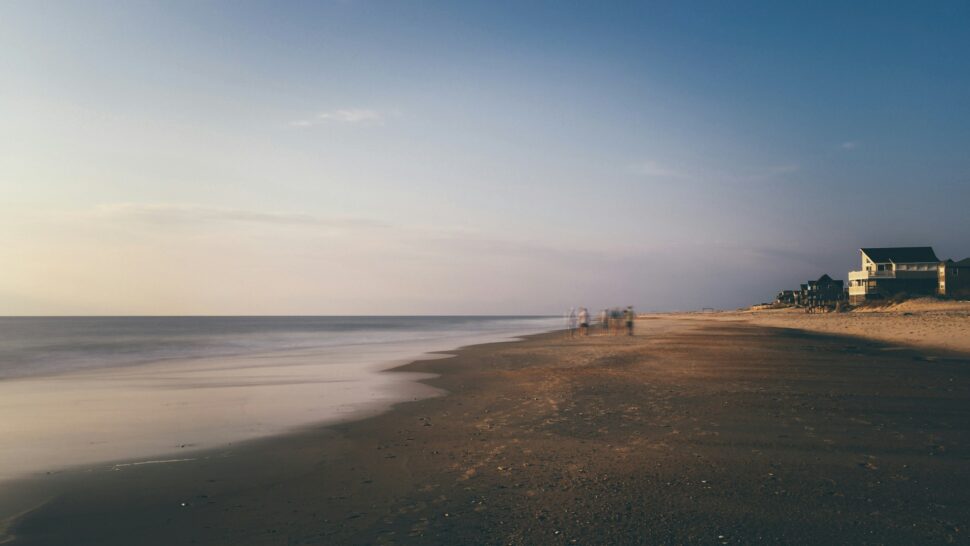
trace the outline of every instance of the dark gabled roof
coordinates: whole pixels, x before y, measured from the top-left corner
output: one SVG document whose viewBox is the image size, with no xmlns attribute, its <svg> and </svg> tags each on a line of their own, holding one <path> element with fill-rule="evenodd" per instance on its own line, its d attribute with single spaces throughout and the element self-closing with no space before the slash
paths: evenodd
<svg viewBox="0 0 970 546">
<path fill-rule="evenodd" d="M 921 263 L 938 262 L 940 261 L 931 247 L 891 247 L 887 248 L 862 248 L 861 251 L 869 257 L 873 262 L 880 263 Z"/>
<path fill-rule="evenodd" d="M 953 262 L 952 265 L 954 265 L 957 267 L 970 267 L 970 258 L 966 258 L 957 262 Z"/>
<path fill-rule="evenodd" d="M 807 284 L 810 285 L 826 285 L 834 283 L 839 283 L 843 282 L 832 279 L 828 274 L 824 274 L 816 280 L 809 280 Z"/>
</svg>

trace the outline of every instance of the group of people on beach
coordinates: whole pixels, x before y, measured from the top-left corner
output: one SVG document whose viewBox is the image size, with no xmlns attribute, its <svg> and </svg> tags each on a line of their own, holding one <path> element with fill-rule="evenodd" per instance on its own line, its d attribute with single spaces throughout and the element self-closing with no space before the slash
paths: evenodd
<svg viewBox="0 0 970 546">
<path fill-rule="evenodd" d="M 632 306 L 628 306 L 624 309 L 617 307 L 606 309 L 600 311 L 596 322 L 602 330 L 604 335 L 619 336 L 621 331 L 624 327 L 627 335 L 632 336 L 634 332 L 635 313 Z M 570 308 L 566 316 L 566 324 L 569 338 L 573 338 L 577 335 L 584 336 L 590 335 L 591 328 L 594 324 L 593 318 L 586 307 Z"/>
</svg>

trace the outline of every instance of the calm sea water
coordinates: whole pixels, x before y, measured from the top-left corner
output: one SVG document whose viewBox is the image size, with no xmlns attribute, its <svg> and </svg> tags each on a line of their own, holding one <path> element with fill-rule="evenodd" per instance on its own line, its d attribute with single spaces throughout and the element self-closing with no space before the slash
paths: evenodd
<svg viewBox="0 0 970 546">
<path fill-rule="evenodd" d="M 447 346 L 450 339 L 460 343 L 478 339 L 488 339 L 542 332 L 559 327 L 559 319 L 544 317 L 448 316 L 382 317 L 328 317 L 0 317 L 0 379 L 52 374 L 102 367 L 127 366 L 173 359 L 188 359 L 383 344 L 404 344 L 432 342 L 437 346 Z"/>
<path fill-rule="evenodd" d="M 0 481 L 54 470 L 113 462 L 103 470 L 115 470 L 118 461 L 163 462 L 193 457 L 189 452 L 284 432 L 304 426 L 351 420 L 381 412 L 398 402 L 438 395 L 440 391 L 419 381 L 427 374 L 381 372 L 397 364 L 469 344 L 505 340 L 562 327 L 558 318 L 530 317 L 94 317 L 86 318 L 0 318 L 0 472 Z"/>
</svg>

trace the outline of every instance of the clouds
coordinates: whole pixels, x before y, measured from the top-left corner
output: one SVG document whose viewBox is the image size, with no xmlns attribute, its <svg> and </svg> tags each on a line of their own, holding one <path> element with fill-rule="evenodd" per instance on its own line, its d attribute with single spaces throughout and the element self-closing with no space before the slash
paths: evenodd
<svg viewBox="0 0 970 546">
<path fill-rule="evenodd" d="M 661 235 L 650 240 L 637 238 L 564 239 L 554 232 L 500 233 L 472 225 L 425 225 L 421 218 L 386 224 L 367 218 L 343 218 L 301 211 L 213 206 L 195 203 L 127 202 L 104 204 L 71 212 L 37 212 L 6 232 L 0 231 L 0 260 L 7 264 L 2 291 L 7 312 L 95 314 L 366 314 L 555 312 L 580 302 L 591 307 L 631 303 L 646 309 L 731 306 L 760 299 L 766 290 L 814 272 L 811 255 L 787 254 L 789 246 L 755 247 L 723 237 L 686 241 Z M 716 269 L 674 267 L 680 263 L 718 263 Z M 738 290 L 716 289 L 726 277 L 741 283 Z M 668 287 L 698 286 L 688 294 Z M 776 269 L 765 272 L 766 258 Z"/>
<path fill-rule="evenodd" d="M 801 166 L 791 163 L 785 163 L 754 166 L 706 166 L 674 167 L 652 160 L 647 160 L 630 165 L 627 170 L 634 175 L 649 179 L 676 181 L 711 181 L 734 182 L 739 183 L 765 181 L 782 177 L 799 171 Z"/>
<path fill-rule="evenodd" d="M 600 280 L 592 272 L 604 264 L 627 260 L 638 253 L 580 245 L 534 234 L 504 236 L 470 226 L 425 225 L 420 221 L 386 224 L 366 218 L 332 218 L 325 213 L 207 205 L 194 203 L 125 202 L 104 204 L 81 209 L 34 211 L 0 234 L 0 261 L 8 264 L 0 290 L 4 293 L 6 313 L 30 313 L 42 308 L 48 313 L 99 314 L 236 314 L 460 313 L 541 312 L 558 310 L 558 297 L 580 283 L 598 287 Z"/>
<path fill-rule="evenodd" d="M 378 110 L 362 108 L 351 108 L 349 109 L 340 109 L 318 113 L 318 114 L 310 118 L 291 122 L 290 125 L 294 127 L 312 127 L 326 124 L 339 125 L 359 125 L 364 126 L 383 125 L 386 116 Z"/>
<path fill-rule="evenodd" d="M 858 141 L 848 141 L 841 143 L 840 148 L 845 151 L 851 151 L 856 149 L 860 147 L 861 143 Z"/>
<path fill-rule="evenodd" d="M 403 253 L 416 258 L 439 257 L 446 260 L 458 260 L 462 256 L 486 259 L 520 257 L 566 260 L 571 256 L 597 257 L 616 252 L 616 248 L 609 251 L 534 240 L 524 240 L 498 237 L 465 227 L 445 226 L 426 226 L 418 224 L 393 224 L 369 218 L 353 217 L 330 217 L 290 211 L 273 211 L 211 206 L 188 203 L 128 203 L 105 203 L 82 211 L 49 213 L 43 216 L 59 225 L 75 228 L 98 227 L 121 227 L 127 232 L 136 227 L 145 232 L 181 237 L 184 231 L 171 228 L 186 228 L 197 234 L 235 234 L 248 226 L 268 234 L 273 227 L 291 227 L 285 236 L 294 241 L 323 232 L 335 234 L 350 246 L 373 248 L 380 247 L 387 254 Z"/>
<path fill-rule="evenodd" d="M 629 170 L 634 174 L 645 177 L 652 178 L 681 179 L 690 178 L 686 172 L 665 166 L 658 163 L 656 161 L 648 160 L 630 166 Z"/>
<path fill-rule="evenodd" d="M 213 206 L 191 203 L 149 203 L 126 202 L 100 204 L 90 208 L 70 211 L 46 211 L 32 215 L 33 222 L 77 235 L 84 233 L 102 234 L 105 228 L 122 228 L 123 233 L 149 233 L 181 239 L 188 230 L 196 234 L 234 235 L 247 228 L 247 233 L 256 230 L 270 236 L 273 227 L 292 228 L 278 235 L 296 241 L 322 232 L 331 233 L 351 246 L 374 248 L 378 246 L 389 254 L 402 254 L 415 258 L 438 257 L 446 261 L 465 258 L 492 260 L 498 258 L 523 258 L 547 260 L 566 263 L 573 259 L 593 260 L 630 258 L 657 249 L 655 245 L 632 244 L 618 241 L 587 243 L 574 241 L 564 242 L 554 237 L 518 237 L 510 234 L 500 235 L 467 226 L 427 225 L 420 223 L 391 223 L 364 217 L 335 217 L 290 211 L 275 211 Z"/>
<path fill-rule="evenodd" d="M 800 170 L 800 166 L 795 164 L 784 164 L 780 165 L 774 165 L 761 168 L 752 173 L 748 174 L 748 179 L 759 180 L 769 179 L 779 177 L 796 172 Z"/>
<path fill-rule="evenodd" d="M 153 203 L 112 203 L 99 205 L 84 215 L 94 218 L 111 221 L 141 222 L 154 224 L 179 225 L 229 223 L 267 224 L 274 225 L 297 225 L 331 227 L 385 227 L 383 223 L 369 219 L 340 217 L 336 218 L 326 218 L 298 212 L 286 212 L 264 211 L 209 206 L 194 204 Z"/>
</svg>

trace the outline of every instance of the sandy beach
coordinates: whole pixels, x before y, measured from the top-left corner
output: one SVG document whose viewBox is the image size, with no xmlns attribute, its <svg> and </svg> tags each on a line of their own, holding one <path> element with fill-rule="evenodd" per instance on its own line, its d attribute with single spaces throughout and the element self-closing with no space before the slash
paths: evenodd
<svg viewBox="0 0 970 546">
<path fill-rule="evenodd" d="M 2 496 L 36 503 L 10 527 L 17 544 L 403 544 L 878 543 L 964 543 L 970 511 L 970 408 L 970 359 L 960 355 L 736 322 L 667 316 L 638 320 L 637 336 L 566 339 L 560 334 L 545 334 L 523 341 L 469 347 L 449 358 L 411 363 L 398 370 L 439 374 L 425 382 L 449 395 L 401 404 L 388 413 L 357 422 L 317 428 L 204 453 L 195 460 L 73 472 L 12 484 Z"/>
<path fill-rule="evenodd" d="M 970 2 L 579 2 L 309 2 L 0 0 L 0 189 L 0 526 L 0 546 L 593 545 L 970 544 L 970 300 L 970 107 Z"/>
<path fill-rule="evenodd" d="M 737 320 L 759 325 L 802 330 L 823 333 L 858 336 L 891 344 L 911 345 L 926 348 L 970 353 L 970 302 L 939 300 L 931 298 L 922 298 L 890 304 L 855 308 L 851 312 L 810 314 L 801 309 L 793 308 L 773 310 L 722 312 L 715 315 L 717 319 L 732 321 Z"/>
</svg>

